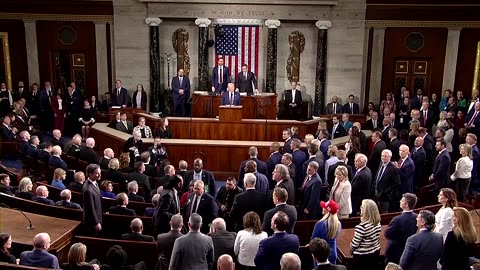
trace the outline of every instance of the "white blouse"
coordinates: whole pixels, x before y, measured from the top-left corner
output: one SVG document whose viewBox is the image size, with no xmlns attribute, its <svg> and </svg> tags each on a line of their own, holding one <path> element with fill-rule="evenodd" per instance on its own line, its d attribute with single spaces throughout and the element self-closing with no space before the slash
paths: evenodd
<svg viewBox="0 0 480 270">
<path fill-rule="evenodd" d="M 254 260 L 258 250 L 260 241 L 268 237 L 267 232 L 262 232 L 261 234 L 255 235 L 253 234 L 251 229 L 243 230 L 239 231 L 235 240 L 234 247 L 234 251 L 237 256 L 237 259 L 239 263 L 245 266 L 255 267 Z"/>
<path fill-rule="evenodd" d="M 59 110 L 63 110 L 62 107 L 62 98 L 60 97 L 57 98 L 58 102 L 58 108 Z"/>
<path fill-rule="evenodd" d="M 437 213 L 435 216 L 435 230 L 433 231 L 440 233 L 443 237 L 444 242 L 446 238 L 448 233 L 452 230 L 453 226 L 453 220 L 454 212 L 452 208 L 448 207 L 442 207 Z"/>
<path fill-rule="evenodd" d="M 457 161 L 456 166 L 455 172 L 451 175 L 451 180 L 455 181 L 458 178 L 464 179 L 469 178 L 471 178 L 471 174 L 473 167 L 473 161 L 467 156 L 463 157 L 462 157 Z"/>
</svg>

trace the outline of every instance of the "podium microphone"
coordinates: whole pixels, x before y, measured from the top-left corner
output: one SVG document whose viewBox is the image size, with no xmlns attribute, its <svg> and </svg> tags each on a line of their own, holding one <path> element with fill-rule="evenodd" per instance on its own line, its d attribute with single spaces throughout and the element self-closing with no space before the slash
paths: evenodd
<svg viewBox="0 0 480 270">
<path fill-rule="evenodd" d="M 27 227 L 27 230 L 34 230 L 35 228 L 32 223 L 30 219 L 25 215 L 23 211 L 17 208 L 12 208 L 7 205 L 3 203 L 0 203 L 0 206 L 14 210 L 17 210 L 18 211 L 28 220 L 29 224 Z"/>
</svg>

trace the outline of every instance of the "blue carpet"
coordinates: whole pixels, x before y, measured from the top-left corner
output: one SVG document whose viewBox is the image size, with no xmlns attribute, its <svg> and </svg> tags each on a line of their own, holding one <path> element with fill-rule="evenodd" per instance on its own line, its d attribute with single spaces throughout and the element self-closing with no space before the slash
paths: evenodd
<svg viewBox="0 0 480 270">
<path fill-rule="evenodd" d="M 23 169 L 21 160 L 18 159 L 14 160 L 10 159 L 2 159 L 0 162 L 2 165 L 8 168 L 15 168 L 17 170 L 21 170 Z"/>
</svg>

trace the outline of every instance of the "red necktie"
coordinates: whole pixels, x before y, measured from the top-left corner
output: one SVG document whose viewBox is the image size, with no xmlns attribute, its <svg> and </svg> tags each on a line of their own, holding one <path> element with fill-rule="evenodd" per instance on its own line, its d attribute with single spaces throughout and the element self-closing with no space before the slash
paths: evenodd
<svg viewBox="0 0 480 270">
<path fill-rule="evenodd" d="M 399 168 L 401 168 L 403 164 L 404 160 L 402 159 L 400 159 L 398 165 Z"/>
<path fill-rule="evenodd" d="M 473 124 L 477 116 L 478 112 L 479 111 L 476 111 L 470 120 L 467 125 L 470 126 Z"/>
<path fill-rule="evenodd" d="M 427 120 L 427 111 L 424 111 L 424 128 L 426 126 Z"/>
</svg>

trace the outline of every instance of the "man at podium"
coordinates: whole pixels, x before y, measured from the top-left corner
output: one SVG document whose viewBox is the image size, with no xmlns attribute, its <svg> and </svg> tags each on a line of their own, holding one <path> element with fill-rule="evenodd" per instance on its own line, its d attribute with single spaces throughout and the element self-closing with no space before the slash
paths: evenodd
<svg viewBox="0 0 480 270">
<path fill-rule="evenodd" d="M 237 92 L 235 92 L 235 86 L 233 83 L 229 83 L 227 87 L 227 90 L 229 91 L 224 91 L 222 95 L 222 101 L 221 105 L 230 105 L 237 106 L 241 105 L 241 97 L 239 93 Z"/>
</svg>

